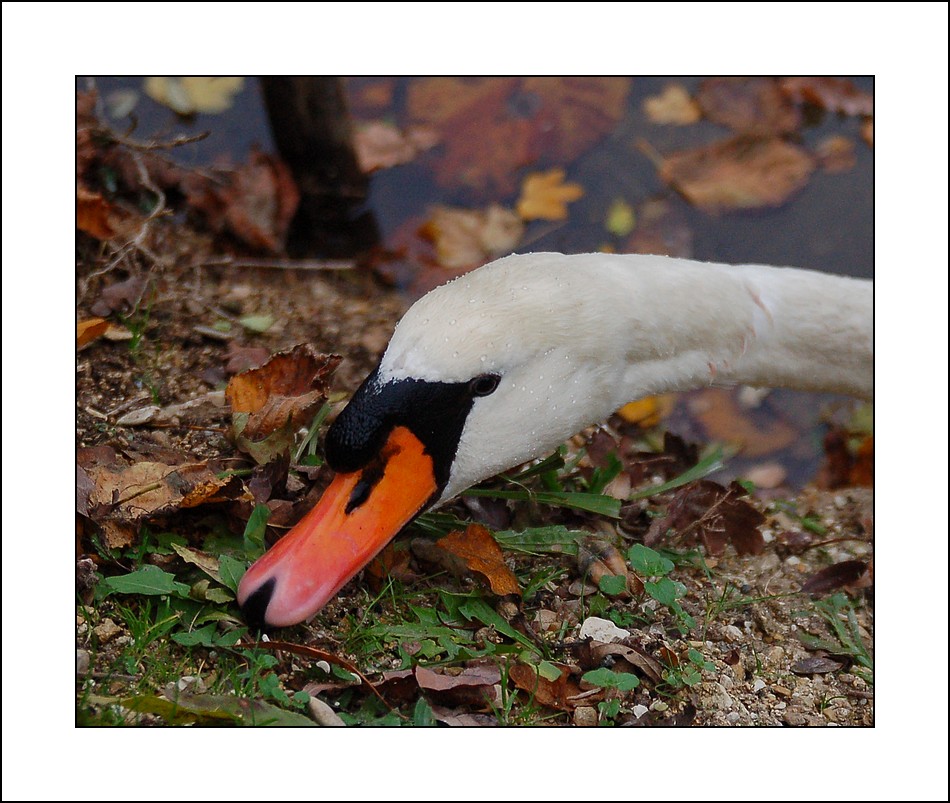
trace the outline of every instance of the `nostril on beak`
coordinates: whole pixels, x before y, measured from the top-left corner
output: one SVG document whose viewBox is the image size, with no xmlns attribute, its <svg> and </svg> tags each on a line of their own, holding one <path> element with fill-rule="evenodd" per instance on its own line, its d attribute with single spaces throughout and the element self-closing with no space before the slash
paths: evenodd
<svg viewBox="0 0 950 803">
<path fill-rule="evenodd" d="M 272 577 L 263 584 L 249 596 L 241 606 L 245 619 L 251 627 L 261 630 L 267 627 L 265 615 L 276 585 L 276 578 Z"/>
</svg>

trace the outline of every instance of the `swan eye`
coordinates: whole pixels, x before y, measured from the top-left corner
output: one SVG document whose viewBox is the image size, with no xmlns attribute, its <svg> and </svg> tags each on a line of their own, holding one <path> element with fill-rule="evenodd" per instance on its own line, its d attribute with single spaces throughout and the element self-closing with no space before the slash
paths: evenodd
<svg viewBox="0 0 950 803">
<path fill-rule="evenodd" d="M 482 374 L 471 380 L 469 384 L 469 388 L 472 395 L 476 397 L 490 395 L 497 389 L 501 376 L 494 374 Z"/>
</svg>

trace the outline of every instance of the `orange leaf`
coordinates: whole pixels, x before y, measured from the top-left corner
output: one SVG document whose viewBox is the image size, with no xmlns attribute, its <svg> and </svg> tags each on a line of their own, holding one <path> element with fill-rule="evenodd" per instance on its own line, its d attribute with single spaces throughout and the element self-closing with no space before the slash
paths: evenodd
<svg viewBox="0 0 950 803">
<path fill-rule="evenodd" d="M 578 200 L 585 194 L 581 185 L 570 183 L 564 184 L 565 171 L 559 167 L 545 173 L 533 173 L 528 175 L 523 183 L 521 196 L 517 204 L 517 211 L 520 217 L 525 220 L 543 219 L 548 220 L 562 220 L 567 218 L 567 203 Z"/>
<path fill-rule="evenodd" d="M 435 243 L 439 265 L 452 269 L 476 267 L 491 259 L 513 251 L 521 237 L 524 227 L 521 221 L 513 212 L 498 205 L 492 205 L 486 210 L 471 210 L 436 207 L 431 218 L 419 232 Z"/>
<path fill-rule="evenodd" d="M 675 394 L 663 394 L 649 397 L 626 404 L 616 412 L 624 421 L 638 425 L 644 428 L 654 427 L 671 413 L 675 405 L 676 398 Z"/>
<path fill-rule="evenodd" d="M 96 317 L 77 322 L 77 348 L 81 348 L 101 336 L 108 330 L 110 325 L 108 321 L 102 318 Z"/>
<path fill-rule="evenodd" d="M 477 572 L 485 577 L 494 593 L 501 596 L 521 593 L 517 579 L 505 563 L 502 551 L 488 530 L 483 526 L 476 524 L 470 524 L 464 533 L 455 531 L 436 542 L 438 546 L 462 559 L 471 571 Z"/>
<path fill-rule="evenodd" d="M 709 388 L 694 394 L 689 403 L 690 410 L 702 423 L 709 439 L 738 444 L 746 457 L 758 457 L 789 447 L 798 435 L 793 427 L 780 419 L 773 420 L 760 427 L 750 418 L 751 412 L 742 409 L 728 390 L 717 388 Z"/>
<path fill-rule="evenodd" d="M 98 193 L 92 192 L 81 186 L 77 188 L 77 228 L 101 241 L 111 239 L 116 233 L 109 221 L 109 214 L 114 208 Z"/>
</svg>

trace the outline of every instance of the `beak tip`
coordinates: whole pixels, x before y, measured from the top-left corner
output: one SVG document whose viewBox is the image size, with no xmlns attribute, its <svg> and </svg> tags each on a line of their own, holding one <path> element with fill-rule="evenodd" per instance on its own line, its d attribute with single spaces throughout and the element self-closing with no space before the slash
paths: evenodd
<svg viewBox="0 0 950 803">
<path fill-rule="evenodd" d="M 276 585 L 276 578 L 271 577 L 241 601 L 242 594 L 239 587 L 239 604 L 246 621 L 251 627 L 261 630 L 267 628 L 266 613 Z"/>
</svg>

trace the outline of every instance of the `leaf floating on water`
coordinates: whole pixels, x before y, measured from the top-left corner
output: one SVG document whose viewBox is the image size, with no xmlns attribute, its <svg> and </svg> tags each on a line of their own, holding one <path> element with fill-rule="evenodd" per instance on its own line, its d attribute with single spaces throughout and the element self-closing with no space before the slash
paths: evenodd
<svg viewBox="0 0 950 803">
<path fill-rule="evenodd" d="M 519 242 L 525 226 L 512 211 L 494 204 L 483 210 L 468 210 L 439 206 L 434 209 L 430 218 L 420 230 L 421 235 L 434 243 L 439 264 L 445 268 L 456 269 L 476 267 L 489 260 L 511 252 Z"/>
<path fill-rule="evenodd" d="M 150 77 L 145 79 L 144 90 L 155 101 L 166 106 L 182 116 L 189 116 L 198 112 L 209 113 L 220 113 L 231 107 L 234 96 L 243 89 L 244 81 L 242 77 Z"/>
<path fill-rule="evenodd" d="M 521 196 L 517 204 L 518 215 L 525 220 L 562 220 L 568 217 L 567 204 L 577 200 L 584 195 L 584 190 L 580 185 L 573 183 L 564 183 L 566 172 L 559 167 L 544 173 L 533 173 L 528 175 L 523 184 Z"/>
<path fill-rule="evenodd" d="M 791 77 L 780 79 L 779 84 L 781 88 L 790 98 L 799 103 L 810 103 L 831 112 L 836 112 L 851 116 L 873 116 L 873 96 L 859 89 L 848 79 L 830 77 L 808 76 L 810 77 Z"/>
<path fill-rule="evenodd" d="M 644 112 L 651 122 L 657 124 L 687 125 L 697 122 L 701 117 L 701 111 L 698 105 L 683 86 L 678 84 L 668 84 L 659 95 L 649 97 L 644 100 L 643 107 Z"/>
<path fill-rule="evenodd" d="M 698 148 L 671 154 L 662 160 L 659 170 L 660 178 L 683 195 L 692 204 L 708 212 L 715 213 L 732 210 L 779 206 L 804 187 L 815 167 L 813 158 L 803 149 L 777 138 L 738 137 Z"/>
<path fill-rule="evenodd" d="M 432 129 L 422 126 L 414 126 L 403 132 L 390 122 L 374 121 L 358 127 L 354 135 L 354 144 L 361 171 L 367 173 L 409 162 L 419 154 L 436 146 L 440 140 L 439 134 Z"/>
<path fill-rule="evenodd" d="M 697 101 L 707 118 L 712 121 L 728 127 L 739 133 L 763 136 L 786 134 L 797 130 L 801 124 L 801 113 L 782 91 L 774 79 L 765 77 L 724 77 L 704 80 L 697 94 Z"/>
</svg>

